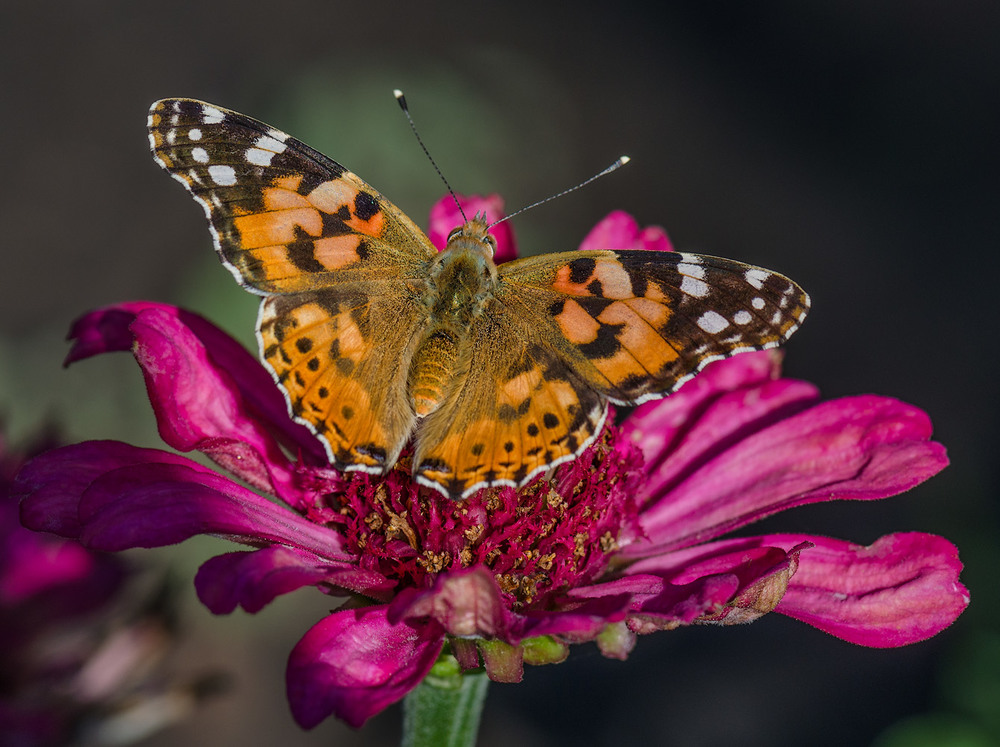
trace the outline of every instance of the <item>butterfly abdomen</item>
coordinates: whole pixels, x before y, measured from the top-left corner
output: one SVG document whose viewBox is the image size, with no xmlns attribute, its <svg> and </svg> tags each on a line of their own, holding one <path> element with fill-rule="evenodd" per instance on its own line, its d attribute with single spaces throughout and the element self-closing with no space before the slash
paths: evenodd
<svg viewBox="0 0 1000 747">
<path fill-rule="evenodd" d="M 418 349 L 412 362 L 409 377 L 409 389 L 414 412 L 419 417 L 424 417 L 437 409 L 444 400 L 448 386 L 455 378 L 455 369 L 459 353 L 459 348 L 452 334 L 445 331 L 439 331 L 434 333 L 424 341 Z"/>
</svg>

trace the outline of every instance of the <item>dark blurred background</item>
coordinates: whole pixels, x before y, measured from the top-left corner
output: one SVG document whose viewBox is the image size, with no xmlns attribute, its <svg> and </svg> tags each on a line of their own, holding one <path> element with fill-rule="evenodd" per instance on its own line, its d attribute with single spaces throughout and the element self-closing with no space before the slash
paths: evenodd
<svg viewBox="0 0 1000 747">
<path fill-rule="evenodd" d="M 108 356 L 61 370 L 65 332 L 73 317 L 92 307 L 135 298 L 181 303 L 208 316 L 251 345 L 256 303 L 215 260 L 201 210 L 149 158 L 144 124 L 149 103 L 165 96 L 191 96 L 248 113 L 305 140 L 360 174 L 421 224 L 442 189 L 391 97 L 394 86 L 404 90 L 426 142 L 456 190 L 502 193 L 511 209 L 562 190 L 627 152 L 634 160 L 619 173 L 516 219 L 515 228 L 524 253 L 573 249 L 597 219 L 616 207 L 667 229 L 678 248 L 727 256 L 777 269 L 799 281 L 814 298 L 810 319 L 787 347 L 786 372 L 816 382 L 828 397 L 865 392 L 895 396 L 928 410 L 953 462 L 949 470 L 906 495 L 873 504 L 814 505 L 768 521 L 768 528 L 828 534 L 867 544 L 890 530 L 923 530 L 946 535 L 960 546 L 973 605 L 953 627 L 929 642 L 889 651 L 856 648 L 775 614 L 741 628 L 695 628 L 643 637 L 627 663 L 603 660 L 593 646 L 580 646 L 563 665 L 528 669 L 523 684 L 490 688 L 481 744 L 846 745 L 1000 745 L 1000 628 L 997 624 L 997 385 L 1000 91 L 1000 4 L 987 0 L 850 2 L 794 1 L 651 3 L 407 3 L 294 0 L 268 4 L 239 2 L 8 2 L 0 12 L 4 113 L 0 125 L 3 268 L 0 274 L 0 415 L 16 440 L 54 423 L 68 439 L 111 437 L 151 446 L 159 443 L 137 369 L 128 356 Z M 327 610 L 330 601 L 307 589 L 254 616 L 213 617 L 196 602 L 189 582 L 197 564 L 226 545 L 207 540 L 136 556 L 140 562 L 168 565 L 183 587 L 188 659 L 235 671 L 235 690 L 148 744 L 380 745 L 398 742 L 398 706 L 356 732 L 332 720 L 306 734 L 293 725 L 284 696 L 283 665 L 294 642 Z"/>
</svg>

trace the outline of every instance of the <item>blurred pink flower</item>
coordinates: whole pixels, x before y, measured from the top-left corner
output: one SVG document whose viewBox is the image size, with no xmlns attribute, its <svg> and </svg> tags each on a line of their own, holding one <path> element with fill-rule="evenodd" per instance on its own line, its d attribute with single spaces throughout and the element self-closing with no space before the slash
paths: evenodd
<svg viewBox="0 0 1000 747">
<path fill-rule="evenodd" d="M 189 715 L 198 701 L 222 682 L 215 674 L 182 683 L 164 675 L 161 664 L 175 637 L 168 600 L 162 589 L 136 595 L 136 572 L 119 558 L 86 548 L 76 541 L 30 531 L 19 524 L 17 499 L 12 490 L 12 479 L 23 458 L 9 450 L 0 436 L 0 661 L 0 746 L 43 747 L 84 743 L 131 744 Z"/>
<path fill-rule="evenodd" d="M 31 528 L 77 538 L 86 547 L 111 551 L 176 543 L 197 534 L 219 534 L 255 549 L 211 558 L 195 578 L 200 599 L 214 613 L 257 611 L 281 594 L 309 585 L 349 600 L 311 628 L 290 654 L 286 685 L 294 717 L 307 729 L 333 714 L 357 726 L 416 687 L 447 645 L 464 669 L 483 666 L 494 681 L 519 681 L 524 665 L 561 661 L 572 643 L 594 640 L 607 657 L 626 658 L 638 634 L 694 623 L 743 623 L 774 610 L 854 643 L 885 647 L 921 641 L 948 626 L 969 603 L 955 546 L 940 537 L 921 533 L 889 534 L 867 548 L 824 537 L 789 534 L 720 539 L 721 535 L 793 506 L 838 499 L 869 500 L 895 495 L 927 479 L 948 464 L 925 413 L 897 400 L 869 395 L 822 402 L 812 384 L 780 377 L 777 354 L 749 353 L 712 364 L 674 395 L 639 407 L 621 426 L 609 425 L 583 455 L 520 489 L 495 488 L 454 503 L 410 480 L 406 454 L 385 478 L 330 470 L 318 442 L 289 416 L 284 398 L 256 358 L 200 316 L 163 304 L 131 303 L 95 311 L 76 322 L 69 362 L 112 350 L 132 350 L 142 369 L 163 440 L 178 451 L 201 450 L 243 483 L 176 454 L 112 441 L 88 442 L 57 449 L 35 459 L 18 475 L 23 521 Z M 671 250 L 662 229 L 640 229 L 632 217 L 616 211 L 597 225 L 582 246 Z M 455 225 L 447 199 L 432 211 L 432 237 Z"/>
</svg>

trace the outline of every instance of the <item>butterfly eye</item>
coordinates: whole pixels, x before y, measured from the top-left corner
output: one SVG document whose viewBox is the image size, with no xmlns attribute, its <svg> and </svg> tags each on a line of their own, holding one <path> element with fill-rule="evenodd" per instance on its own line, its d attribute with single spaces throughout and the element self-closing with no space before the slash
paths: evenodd
<svg viewBox="0 0 1000 747">
<path fill-rule="evenodd" d="M 495 254 L 497 247 L 497 242 L 494 236 L 489 234 L 485 234 L 485 239 L 491 248 L 492 253 Z"/>
<path fill-rule="evenodd" d="M 447 241 L 449 243 L 458 236 L 458 235 L 462 233 L 462 227 L 456 227 L 448 234 Z"/>
</svg>

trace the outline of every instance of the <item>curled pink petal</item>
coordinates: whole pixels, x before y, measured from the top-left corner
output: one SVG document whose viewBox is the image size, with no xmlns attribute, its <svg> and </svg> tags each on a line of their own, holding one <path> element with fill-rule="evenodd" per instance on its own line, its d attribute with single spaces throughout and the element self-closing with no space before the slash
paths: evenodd
<svg viewBox="0 0 1000 747">
<path fill-rule="evenodd" d="M 389 609 L 389 619 L 393 621 L 408 619 L 433 619 L 450 634 L 460 637 L 480 636 L 491 637 L 506 637 L 511 623 L 510 614 L 507 610 L 492 575 L 484 568 L 480 566 L 463 571 L 457 571 L 439 577 L 433 588 L 425 590 L 409 589 L 399 594 Z"/>
<path fill-rule="evenodd" d="M 465 219 L 452 198 L 448 196 L 441 199 L 432 207 L 430 213 L 428 237 L 439 251 L 444 249 L 447 244 L 447 238 L 452 230 L 462 225 L 466 219 L 472 219 L 476 214 L 485 213 L 488 222 L 492 223 L 504 217 L 504 201 L 498 194 L 484 195 L 456 195 L 465 214 Z M 517 248 L 512 225 L 508 220 L 490 229 L 490 233 L 498 241 L 493 260 L 497 263 L 506 262 L 517 258 Z"/>
<path fill-rule="evenodd" d="M 247 543 L 273 542 L 305 549 L 327 558 L 349 560 L 341 548 L 343 539 L 331 529 L 315 524 L 208 469 L 188 460 L 186 464 L 174 462 L 150 463 L 131 465 L 106 473 L 91 483 L 80 500 L 79 517 L 82 527 L 79 538 L 85 546 L 106 551 L 117 551 L 134 547 L 157 547 L 176 543 L 198 534 L 219 534 Z"/>
<path fill-rule="evenodd" d="M 232 385 L 233 391 L 224 395 L 226 399 L 238 399 L 248 415 L 263 422 L 268 430 L 277 434 L 284 444 L 320 463 L 326 462 L 323 449 L 307 429 L 291 420 L 286 401 L 269 374 L 251 354 L 230 336 L 197 314 L 166 304 L 143 302 L 130 302 L 104 308 L 88 313 L 75 322 L 69 334 L 74 343 L 66 360 L 67 364 L 104 352 L 132 350 L 137 335 L 132 325 L 139 318 L 146 317 L 148 324 L 163 331 L 168 338 L 179 329 L 182 335 L 174 341 L 182 354 L 177 360 L 184 360 L 184 350 L 204 350 L 196 357 L 210 362 L 212 367 L 202 372 L 194 371 L 186 383 L 197 385 L 190 395 L 219 386 L 218 377 L 223 376 L 222 385 Z M 156 363 L 154 346 L 145 356 L 146 360 Z M 174 318 L 175 325 L 162 320 L 164 316 Z"/>
<path fill-rule="evenodd" d="M 435 621 L 393 624 L 388 621 L 386 606 L 336 611 L 312 627 L 292 650 L 286 673 L 288 697 L 296 721 L 304 728 L 312 728 L 331 715 L 336 715 L 352 726 L 359 727 L 369 718 L 404 696 L 422 680 L 437 659 L 444 642 L 443 633 Z"/>
<path fill-rule="evenodd" d="M 617 210 L 610 213 L 589 232 L 580 245 L 579 250 L 633 250 L 672 251 L 673 247 L 664 230 L 656 225 L 640 229 L 636 220 L 625 211 Z"/>
<path fill-rule="evenodd" d="M 29 461 L 18 473 L 11 492 L 20 499 L 21 522 L 28 528 L 57 534 L 64 537 L 79 538 L 82 527 L 79 517 L 79 503 L 84 493 L 94 480 L 106 473 L 123 467 L 153 462 L 167 464 L 194 464 L 186 458 L 157 449 L 143 449 L 117 441 L 88 441 L 48 451 Z"/>
<path fill-rule="evenodd" d="M 921 533 L 900 533 L 884 536 L 866 548 L 836 539 L 779 534 L 765 539 L 770 543 L 787 545 L 807 540 L 816 546 L 801 553 L 799 567 L 776 611 L 807 623 L 854 644 L 876 647 L 896 647 L 924 640 L 947 628 L 969 604 L 969 592 L 957 579 L 962 568 L 955 545 L 938 536 Z"/>
<path fill-rule="evenodd" d="M 394 584 L 380 574 L 359 568 L 353 563 L 326 559 L 305 551 L 282 546 L 272 546 L 249 552 L 235 552 L 214 557 L 205 562 L 198 571 L 195 582 L 199 598 L 206 607 L 215 614 L 229 614 L 238 606 L 251 613 L 259 611 L 276 597 L 306 586 L 326 584 L 376 598 L 387 595 Z"/>
<path fill-rule="evenodd" d="M 267 429 L 248 409 L 229 373 L 215 364 L 207 348 L 175 315 L 161 309 L 151 309 L 139 314 L 130 327 L 135 337 L 133 352 L 142 369 L 161 435 L 165 442 L 182 451 L 200 450 L 229 470 L 256 487 L 282 495 L 293 494 L 293 467 Z"/>
</svg>

